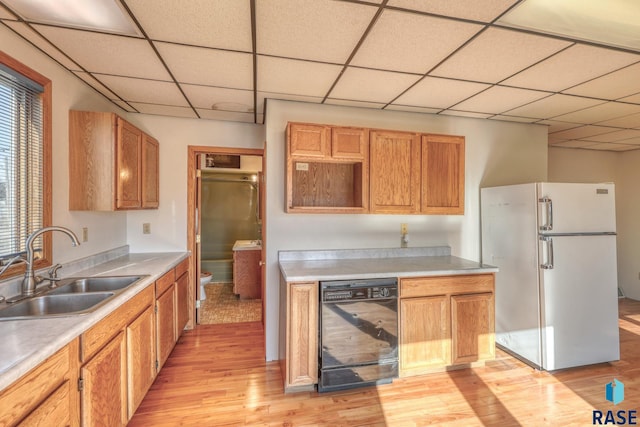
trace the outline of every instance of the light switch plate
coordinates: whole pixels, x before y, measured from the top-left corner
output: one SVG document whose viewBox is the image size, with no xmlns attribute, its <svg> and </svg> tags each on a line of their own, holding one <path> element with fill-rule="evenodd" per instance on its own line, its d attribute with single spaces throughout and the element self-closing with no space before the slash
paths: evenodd
<svg viewBox="0 0 640 427">
<path fill-rule="evenodd" d="M 143 223 L 143 234 L 150 234 L 151 232 L 150 227 L 150 223 Z"/>
</svg>

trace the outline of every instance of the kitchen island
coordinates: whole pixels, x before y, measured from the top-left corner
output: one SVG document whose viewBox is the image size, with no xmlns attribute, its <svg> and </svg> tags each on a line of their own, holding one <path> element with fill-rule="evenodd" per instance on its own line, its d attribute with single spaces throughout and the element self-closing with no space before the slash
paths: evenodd
<svg viewBox="0 0 640 427">
<path fill-rule="evenodd" d="M 279 256 L 281 276 L 279 354 L 286 392 L 312 390 L 318 382 L 318 355 L 319 285 L 321 281 L 372 279 L 384 277 L 398 279 L 399 355 L 399 376 L 416 375 L 449 369 L 457 369 L 481 364 L 495 357 L 494 330 L 494 282 L 496 267 L 453 256 L 448 246 L 437 247 L 304 251 L 280 251 Z"/>
</svg>

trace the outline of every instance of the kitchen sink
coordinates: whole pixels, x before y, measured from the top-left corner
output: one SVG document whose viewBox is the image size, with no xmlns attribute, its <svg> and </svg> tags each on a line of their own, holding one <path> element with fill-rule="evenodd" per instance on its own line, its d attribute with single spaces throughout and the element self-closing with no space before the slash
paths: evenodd
<svg viewBox="0 0 640 427">
<path fill-rule="evenodd" d="M 93 292 L 95 293 L 77 294 L 47 295 L 37 296 L 8 306 L 0 311 L 0 320 L 14 320 L 23 319 L 74 315 L 87 313 L 96 309 L 99 305 L 107 300 L 115 294 L 112 292 Z"/>
<path fill-rule="evenodd" d="M 121 290 L 138 281 L 142 276 L 107 276 L 103 277 L 97 277 L 79 278 L 67 279 L 63 281 L 54 289 L 47 292 L 48 295 L 85 293 L 98 292 L 112 292 Z"/>
</svg>

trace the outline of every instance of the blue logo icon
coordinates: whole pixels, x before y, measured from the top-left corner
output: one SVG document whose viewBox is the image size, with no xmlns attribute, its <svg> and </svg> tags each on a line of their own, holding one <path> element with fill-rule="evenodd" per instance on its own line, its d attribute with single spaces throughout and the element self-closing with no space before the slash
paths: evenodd
<svg viewBox="0 0 640 427">
<path fill-rule="evenodd" d="M 613 382 L 606 384 L 606 400 L 612 402 L 616 405 L 624 400 L 624 384 L 616 379 L 614 379 Z"/>
</svg>

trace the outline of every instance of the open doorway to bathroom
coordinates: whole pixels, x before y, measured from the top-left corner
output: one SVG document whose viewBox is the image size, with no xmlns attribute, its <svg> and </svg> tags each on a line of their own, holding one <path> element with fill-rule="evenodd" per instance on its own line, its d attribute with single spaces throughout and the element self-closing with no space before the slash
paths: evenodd
<svg viewBox="0 0 640 427">
<path fill-rule="evenodd" d="M 263 253 L 264 243 L 264 150 L 214 147 L 193 147 L 189 146 L 189 246 L 192 252 L 196 306 L 196 324 L 233 323 L 263 321 L 264 305 Z"/>
</svg>

